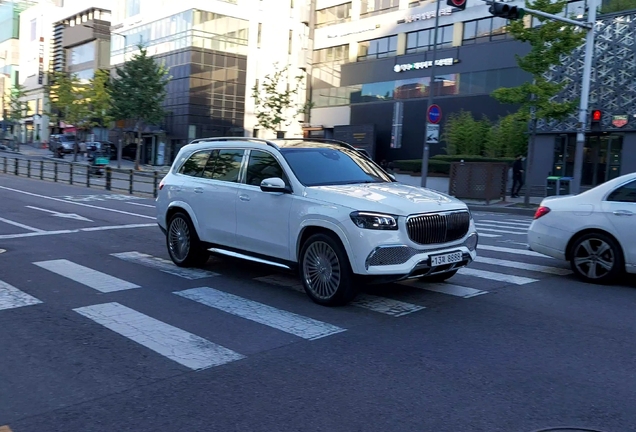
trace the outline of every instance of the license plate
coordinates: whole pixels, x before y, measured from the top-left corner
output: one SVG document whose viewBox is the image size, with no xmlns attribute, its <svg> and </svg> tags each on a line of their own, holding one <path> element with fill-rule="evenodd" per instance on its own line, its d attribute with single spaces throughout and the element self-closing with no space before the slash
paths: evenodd
<svg viewBox="0 0 636 432">
<path fill-rule="evenodd" d="M 430 257 L 431 266 L 438 266 L 455 263 L 463 261 L 463 256 L 462 252 L 458 251 L 459 252 L 446 253 L 448 254 L 435 255 Z"/>
</svg>

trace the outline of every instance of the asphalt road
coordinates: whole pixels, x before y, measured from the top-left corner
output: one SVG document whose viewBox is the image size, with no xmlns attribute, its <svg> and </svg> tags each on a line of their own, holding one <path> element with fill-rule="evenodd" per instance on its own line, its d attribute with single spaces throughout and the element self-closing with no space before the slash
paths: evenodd
<svg viewBox="0 0 636 432">
<path fill-rule="evenodd" d="M 266 267 L 228 259 L 212 258 L 204 270 L 179 270 L 168 261 L 164 237 L 154 223 L 153 200 L 0 174 L 0 432 L 135 431 L 335 431 L 528 432 L 546 427 L 575 426 L 615 432 L 634 431 L 636 378 L 635 331 L 636 285 L 601 287 L 574 281 L 566 264 L 526 251 L 524 241 L 529 218 L 500 214 L 476 213 L 482 236 L 478 261 L 444 284 L 429 286 L 413 282 L 369 288 L 354 304 L 339 308 L 319 307 L 299 291 L 297 277 Z"/>
</svg>

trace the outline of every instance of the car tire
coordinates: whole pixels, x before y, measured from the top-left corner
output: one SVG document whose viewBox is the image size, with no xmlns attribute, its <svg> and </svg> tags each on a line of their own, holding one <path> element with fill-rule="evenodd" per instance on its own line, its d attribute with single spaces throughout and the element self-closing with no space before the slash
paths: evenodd
<svg viewBox="0 0 636 432">
<path fill-rule="evenodd" d="M 429 276 L 423 276 L 419 278 L 420 281 L 430 283 L 439 283 L 444 282 L 455 275 L 458 271 L 459 270 L 453 270 L 451 271 L 437 274 Z"/>
<path fill-rule="evenodd" d="M 354 277 L 348 257 L 344 248 L 339 241 L 330 235 L 319 233 L 313 235 L 306 240 L 302 246 L 299 258 L 299 273 L 306 293 L 315 303 L 326 306 L 337 306 L 346 304 L 355 298 L 357 291 L 354 285 Z"/>
<path fill-rule="evenodd" d="M 602 284 L 606 284 L 614 282 L 623 272 L 625 267 L 623 253 L 619 244 L 611 237 L 602 233 L 588 233 L 576 239 L 572 245 L 571 251 L 570 262 L 572 270 L 578 278 L 587 282 Z"/>
<path fill-rule="evenodd" d="M 210 254 L 202 244 L 188 215 L 182 212 L 176 212 L 170 219 L 167 226 L 166 235 L 166 243 L 171 260 L 179 267 L 198 267 L 203 265 L 208 261 Z"/>
</svg>

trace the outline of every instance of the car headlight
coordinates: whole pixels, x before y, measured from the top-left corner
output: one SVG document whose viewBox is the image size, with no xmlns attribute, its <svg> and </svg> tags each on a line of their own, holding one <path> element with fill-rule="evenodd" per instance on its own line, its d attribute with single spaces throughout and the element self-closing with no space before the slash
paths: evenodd
<svg viewBox="0 0 636 432">
<path fill-rule="evenodd" d="M 398 230 L 397 218 L 391 215 L 378 213 L 364 212 L 354 212 L 349 215 L 358 228 L 380 230 Z"/>
</svg>

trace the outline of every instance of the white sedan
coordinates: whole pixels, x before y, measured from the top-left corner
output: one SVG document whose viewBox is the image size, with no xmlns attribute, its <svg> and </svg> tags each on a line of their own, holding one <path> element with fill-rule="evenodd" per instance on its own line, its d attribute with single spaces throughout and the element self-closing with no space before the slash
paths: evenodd
<svg viewBox="0 0 636 432">
<path fill-rule="evenodd" d="M 559 259 L 569 261 L 576 276 L 589 282 L 604 283 L 615 282 L 626 273 L 636 275 L 636 172 L 609 181 L 578 195 L 548 197 L 543 200 L 528 231 L 528 246 L 532 250 Z"/>
</svg>

